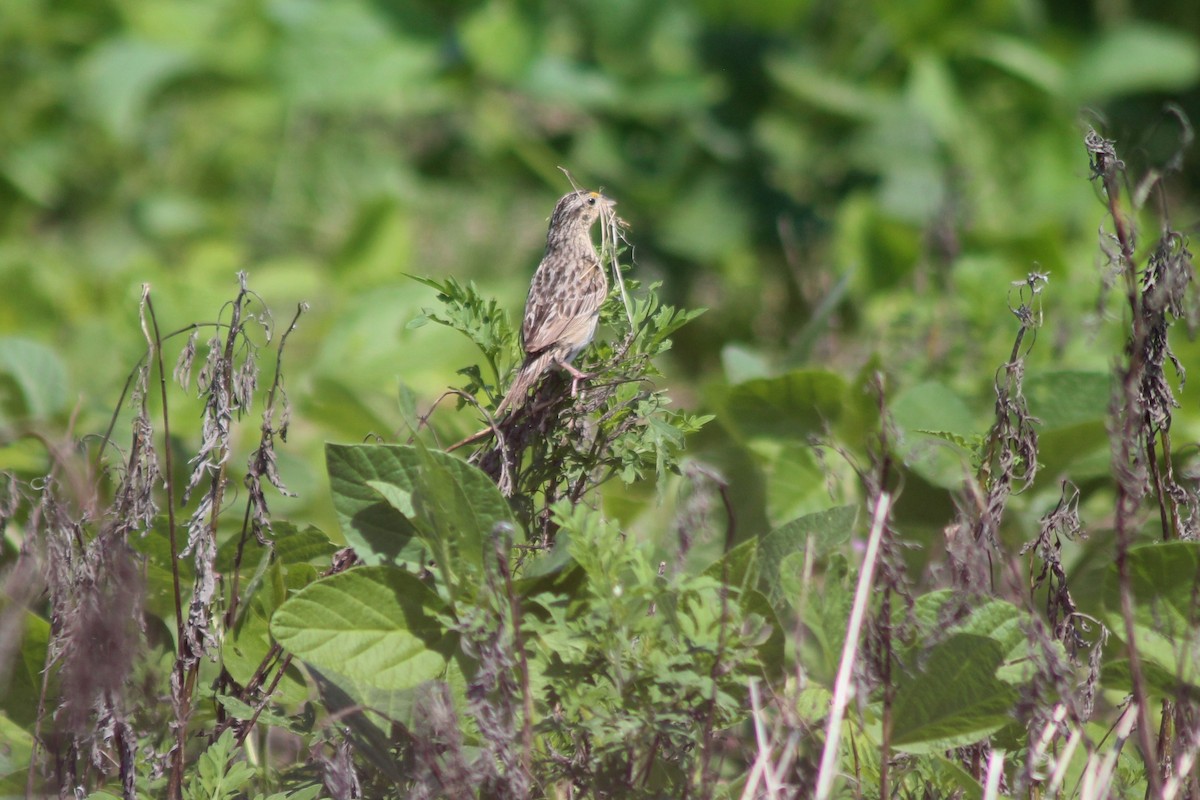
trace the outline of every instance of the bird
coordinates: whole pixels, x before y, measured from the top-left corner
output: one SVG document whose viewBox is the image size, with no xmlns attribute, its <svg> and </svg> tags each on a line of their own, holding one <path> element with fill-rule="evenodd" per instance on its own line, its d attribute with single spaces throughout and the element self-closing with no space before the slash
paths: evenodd
<svg viewBox="0 0 1200 800">
<path fill-rule="evenodd" d="M 579 383 L 589 377 L 570 363 L 593 339 L 598 323 L 600 308 L 608 293 L 608 279 L 592 238 L 591 227 L 616 205 L 616 201 L 596 191 L 574 190 L 558 200 L 550 219 L 544 255 L 532 278 L 525 305 L 520 339 L 525 356 L 495 414 L 498 418 L 507 411 L 517 411 L 525 402 L 529 392 L 549 369 L 558 367 L 572 375 L 572 397 L 577 393 Z"/>
</svg>

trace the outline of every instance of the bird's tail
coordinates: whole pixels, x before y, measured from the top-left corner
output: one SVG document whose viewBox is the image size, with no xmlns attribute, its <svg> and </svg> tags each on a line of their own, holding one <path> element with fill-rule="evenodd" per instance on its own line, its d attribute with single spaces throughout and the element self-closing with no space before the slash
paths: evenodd
<svg viewBox="0 0 1200 800">
<path fill-rule="evenodd" d="M 505 395 L 494 413 L 493 418 L 499 422 L 506 414 L 520 409 L 528 399 L 529 392 L 553 363 L 556 355 L 552 348 L 539 353 L 529 355 L 518 371 Z M 447 447 L 445 452 L 451 452 L 461 447 L 476 443 L 493 433 L 494 427 L 487 427 Z"/>
<path fill-rule="evenodd" d="M 529 355 L 519 369 L 504 397 L 495 412 L 495 417 L 500 418 L 505 412 L 510 410 L 515 411 L 522 407 L 526 401 L 530 390 L 534 387 L 540 378 L 550 367 L 554 361 L 555 353 L 554 348 L 549 348 L 539 353 Z"/>
</svg>

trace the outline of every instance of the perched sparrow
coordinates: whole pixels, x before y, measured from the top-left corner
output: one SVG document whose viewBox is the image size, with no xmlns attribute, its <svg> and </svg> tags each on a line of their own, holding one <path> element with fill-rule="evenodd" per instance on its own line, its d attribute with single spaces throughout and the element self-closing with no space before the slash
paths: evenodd
<svg viewBox="0 0 1200 800">
<path fill-rule="evenodd" d="M 521 338 L 526 357 L 496 411 L 497 416 L 523 405 L 529 392 L 548 369 L 557 366 L 572 374 L 572 395 L 576 393 L 579 382 L 587 377 L 570 363 L 593 338 L 598 322 L 599 310 L 608 293 L 607 276 L 591 237 L 591 228 L 603 213 L 615 205 L 615 201 L 599 193 L 579 190 L 569 193 L 558 201 L 550 220 L 545 253 L 533 277 L 526 302 Z"/>
</svg>

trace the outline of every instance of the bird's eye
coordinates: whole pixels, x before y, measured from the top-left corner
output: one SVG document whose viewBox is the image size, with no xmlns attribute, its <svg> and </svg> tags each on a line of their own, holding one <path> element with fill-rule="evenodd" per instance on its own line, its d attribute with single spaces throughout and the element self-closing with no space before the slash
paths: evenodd
<svg viewBox="0 0 1200 800">
<path fill-rule="evenodd" d="M 595 206 L 596 202 L 596 198 L 594 197 L 589 197 L 588 200 L 588 205 L 591 206 Z"/>
</svg>

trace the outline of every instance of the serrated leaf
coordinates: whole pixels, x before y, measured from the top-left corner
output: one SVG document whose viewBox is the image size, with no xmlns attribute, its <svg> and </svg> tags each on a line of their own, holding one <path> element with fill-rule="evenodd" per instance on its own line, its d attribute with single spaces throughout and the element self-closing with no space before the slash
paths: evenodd
<svg viewBox="0 0 1200 800">
<path fill-rule="evenodd" d="M 503 497 L 486 475 L 472 465 L 443 452 L 409 446 L 328 444 L 326 450 L 335 508 L 338 512 L 346 538 L 366 564 L 419 563 L 423 543 L 437 558 L 449 581 L 460 565 L 481 565 L 484 552 L 497 525 L 510 525 L 514 531 L 521 531 Z"/>
<path fill-rule="evenodd" d="M 1196 602 L 1198 579 L 1200 572 L 1200 541 L 1175 541 L 1131 548 L 1127 556 L 1134 602 L 1135 643 L 1142 659 L 1156 664 L 1177 683 L 1200 688 L 1200 613 Z M 1125 625 L 1122 615 L 1116 564 L 1107 570 L 1102 591 L 1105 612 L 1102 619 L 1109 628 L 1124 639 Z"/>
<path fill-rule="evenodd" d="M 892 745 L 896 750 L 917 753 L 945 750 L 981 739 L 1008 723 L 1017 697 L 1017 690 L 995 677 L 1005 653 L 1004 645 L 984 636 L 958 633 L 936 644 L 927 655 L 897 682 L 893 711 Z"/>
<path fill-rule="evenodd" d="M 391 449 L 327 444 L 326 459 L 335 509 L 338 515 L 343 534 L 360 559 L 367 565 L 420 563 L 424 548 L 411 521 L 380 493 L 379 485 L 395 485 L 397 489 L 411 492 L 410 472 Z"/>
<path fill-rule="evenodd" d="M 437 617 L 447 611 L 444 603 L 419 579 L 401 568 L 381 566 L 355 569 L 324 578 L 299 591 L 276 611 L 270 622 L 270 632 L 285 649 L 322 672 L 338 676 L 338 684 L 359 701 L 378 707 L 381 698 L 411 689 L 444 673 L 450 648 L 450 635 Z"/>
<path fill-rule="evenodd" d="M 768 597 L 777 608 L 782 601 L 790 603 L 795 599 L 787 594 L 780 580 L 780 569 L 785 558 L 794 553 L 804 554 L 812 538 L 814 557 L 821 558 L 848 542 L 853 532 L 858 517 L 858 506 L 843 506 L 803 516 L 786 523 L 763 537 L 759 544 L 759 562 L 762 572 L 761 580 Z"/>
</svg>

